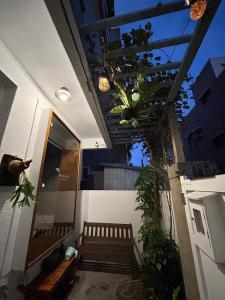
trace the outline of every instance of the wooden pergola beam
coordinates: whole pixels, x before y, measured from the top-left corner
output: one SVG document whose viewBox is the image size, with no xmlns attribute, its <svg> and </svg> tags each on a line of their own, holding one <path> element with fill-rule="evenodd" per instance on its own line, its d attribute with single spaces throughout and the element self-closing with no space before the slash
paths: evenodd
<svg viewBox="0 0 225 300">
<path fill-rule="evenodd" d="M 183 0 L 178 0 L 180 1 L 174 1 L 166 4 L 162 4 L 160 3 L 156 6 L 141 10 L 135 12 L 131 12 L 121 15 L 103 19 L 98 21 L 97 22 L 86 25 L 80 27 L 81 31 L 85 34 L 93 32 L 97 32 L 105 30 L 105 29 L 117 26 L 142 20 L 155 17 L 162 15 L 167 14 L 186 9 L 187 8 Z"/>
<path fill-rule="evenodd" d="M 203 17 L 200 20 L 192 36 L 192 38 L 187 50 L 179 71 L 175 79 L 175 81 L 169 95 L 169 101 L 173 101 L 177 95 L 181 85 L 197 53 L 206 34 L 215 14 L 221 2 L 221 0 L 216 1 L 212 0 L 210 0 L 209 2 L 208 0 L 208 5 L 207 10 Z"/>
<path fill-rule="evenodd" d="M 109 59 L 120 57 L 128 55 L 133 55 L 133 54 L 145 52 L 155 50 L 157 49 L 169 47 L 177 45 L 189 43 L 191 41 L 192 35 L 185 35 L 181 36 L 178 36 L 171 38 L 155 41 L 151 42 L 146 45 L 140 46 L 133 46 L 119 49 L 111 51 L 110 52 L 106 54 L 106 58 Z M 102 54 L 101 57 L 103 57 Z"/>
<path fill-rule="evenodd" d="M 128 132 L 128 133 L 130 132 L 131 133 L 135 131 L 136 130 L 139 131 L 139 130 L 142 131 L 146 131 L 150 129 L 150 124 L 147 126 L 138 126 L 135 130 L 134 128 L 133 126 L 125 127 L 127 126 L 116 126 L 111 128 L 110 131 L 111 134 L 118 133 Z"/>
<path fill-rule="evenodd" d="M 141 72 L 144 76 L 145 76 L 159 72 L 176 69 L 179 69 L 181 65 L 181 62 L 170 62 L 172 63 L 168 63 L 151 67 L 138 70 L 134 71 L 136 72 L 126 73 L 119 73 L 116 75 L 117 79 L 131 78 L 136 77 L 137 77 L 137 73 Z"/>
<path fill-rule="evenodd" d="M 180 181 L 177 163 L 185 160 L 182 141 L 173 102 L 177 95 L 183 81 L 200 47 L 206 33 L 221 2 L 222 1 L 209 0 L 208 3 L 207 11 L 197 25 L 191 41 L 187 50 L 181 67 L 175 79 L 175 82 L 170 92 L 168 101 L 171 101 L 168 114 L 168 117 L 172 140 L 173 149 L 175 160 L 175 164 L 169 167 L 168 178 L 169 176 L 170 187 L 171 191 L 174 215 L 176 221 L 177 237 L 181 255 L 181 260 L 186 296 L 187 299 L 198 300 L 200 299 L 199 290 L 193 256 L 185 210 L 185 207 L 182 202 L 182 187 Z"/>
<path fill-rule="evenodd" d="M 132 128 L 121 132 L 117 131 L 111 132 L 111 137 L 115 138 L 116 136 L 117 138 L 121 136 L 127 137 L 131 137 L 134 136 L 139 135 L 139 136 L 146 132 L 149 132 L 150 131 L 150 127 L 146 128 L 139 129 L 138 127 L 137 127 L 132 129 Z"/>
<path fill-rule="evenodd" d="M 127 144 L 134 143 L 143 142 L 143 138 L 137 138 L 133 139 L 124 139 L 112 140 L 112 144 Z"/>
</svg>

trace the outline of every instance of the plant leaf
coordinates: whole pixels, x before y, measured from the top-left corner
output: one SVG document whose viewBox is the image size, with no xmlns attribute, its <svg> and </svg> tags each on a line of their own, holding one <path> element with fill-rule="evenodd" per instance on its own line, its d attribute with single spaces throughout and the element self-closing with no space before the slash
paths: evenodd
<svg viewBox="0 0 225 300">
<path fill-rule="evenodd" d="M 120 98 L 123 103 L 126 107 L 129 107 L 129 94 L 128 96 L 127 92 L 124 87 L 123 87 L 118 83 L 114 81 L 114 85 L 115 85 L 119 92 L 118 94 L 118 98 Z"/>
<path fill-rule="evenodd" d="M 123 112 L 123 111 L 126 107 L 126 105 L 119 105 L 117 106 L 112 109 L 111 109 L 110 113 L 114 114 L 118 114 L 122 112 Z"/>
<path fill-rule="evenodd" d="M 121 125 L 128 125 L 129 123 L 129 121 L 127 120 L 122 120 L 118 123 Z"/>
</svg>

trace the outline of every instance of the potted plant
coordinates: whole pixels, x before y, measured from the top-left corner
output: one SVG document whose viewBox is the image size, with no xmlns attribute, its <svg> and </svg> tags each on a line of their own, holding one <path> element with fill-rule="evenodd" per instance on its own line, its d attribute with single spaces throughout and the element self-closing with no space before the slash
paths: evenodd
<svg viewBox="0 0 225 300">
<path fill-rule="evenodd" d="M 34 187 L 27 177 L 25 172 L 26 171 L 22 172 L 20 179 L 20 183 L 13 193 L 12 197 L 10 200 L 13 204 L 12 203 L 12 207 L 14 207 L 17 205 L 20 207 L 29 206 L 30 208 L 31 204 L 30 203 L 31 201 L 35 201 L 35 196 L 33 192 L 35 188 Z"/>
</svg>

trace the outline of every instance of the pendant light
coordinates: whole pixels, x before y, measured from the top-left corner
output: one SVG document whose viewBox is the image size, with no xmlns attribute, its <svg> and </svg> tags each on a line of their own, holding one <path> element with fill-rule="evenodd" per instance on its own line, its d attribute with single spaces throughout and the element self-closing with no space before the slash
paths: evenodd
<svg viewBox="0 0 225 300">
<path fill-rule="evenodd" d="M 207 0 L 187 0 L 185 1 L 186 5 L 191 7 L 190 14 L 190 18 L 195 21 L 200 19 L 204 14 L 206 10 L 207 6 Z"/>
<path fill-rule="evenodd" d="M 99 84 L 98 86 L 99 88 L 102 92 L 106 92 L 110 89 L 110 85 L 108 77 L 104 74 L 102 75 L 100 75 L 99 78 Z"/>
</svg>

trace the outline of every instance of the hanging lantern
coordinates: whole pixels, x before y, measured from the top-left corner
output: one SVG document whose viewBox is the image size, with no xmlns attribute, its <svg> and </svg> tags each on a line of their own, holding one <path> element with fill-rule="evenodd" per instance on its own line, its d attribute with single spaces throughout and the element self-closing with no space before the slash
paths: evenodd
<svg viewBox="0 0 225 300">
<path fill-rule="evenodd" d="M 204 14 L 206 10 L 207 6 L 207 0 L 198 0 L 196 1 L 192 4 L 190 14 L 190 18 L 193 20 L 199 20 Z"/>
<path fill-rule="evenodd" d="M 103 92 L 107 92 L 110 88 L 110 84 L 108 79 L 106 75 L 100 75 L 99 78 L 99 85 L 98 85 L 100 90 Z"/>
</svg>

